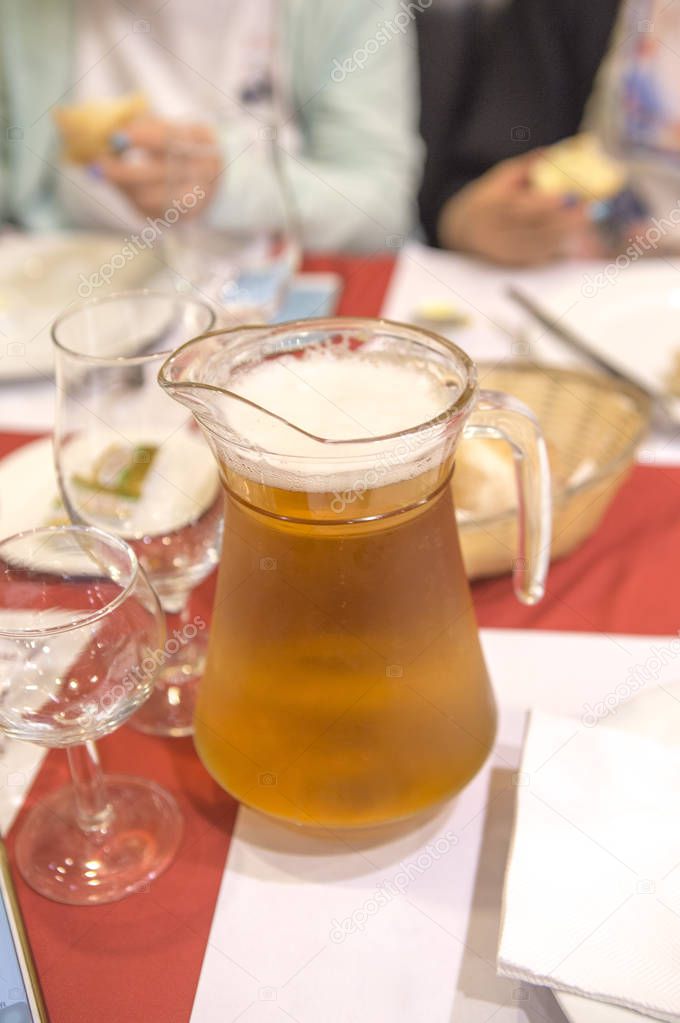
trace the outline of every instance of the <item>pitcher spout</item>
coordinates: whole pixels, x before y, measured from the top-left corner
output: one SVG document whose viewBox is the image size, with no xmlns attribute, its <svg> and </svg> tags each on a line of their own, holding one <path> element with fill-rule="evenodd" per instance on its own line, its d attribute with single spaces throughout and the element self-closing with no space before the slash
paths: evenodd
<svg viewBox="0 0 680 1023">
<path fill-rule="evenodd" d="M 272 433 L 282 428 L 317 445 L 370 444 L 446 424 L 460 432 L 476 397 L 476 370 L 470 359 L 459 349 L 435 335 L 386 321 L 329 319 L 311 320 L 272 326 L 252 326 L 212 332 L 187 342 L 167 359 L 159 372 L 159 383 L 171 397 L 188 407 L 205 429 L 233 436 L 236 414 L 254 421 L 253 416 L 266 417 Z M 388 384 L 404 384 L 395 374 L 417 378 L 426 362 L 430 376 L 429 391 L 421 386 L 408 393 L 408 408 L 404 407 L 403 394 L 391 393 Z M 366 385 L 385 393 L 371 395 L 372 416 L 356 412 L 356 368 L 360 362 Z M 442 343 L 451 350 L 442 353 Z"/>
</svg>

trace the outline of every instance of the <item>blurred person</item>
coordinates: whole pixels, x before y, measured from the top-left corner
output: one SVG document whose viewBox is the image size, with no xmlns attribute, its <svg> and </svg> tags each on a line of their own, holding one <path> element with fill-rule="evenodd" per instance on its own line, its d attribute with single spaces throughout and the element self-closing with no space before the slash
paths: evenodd
<svg viewBox="0 0 680 1023">
<path fill-rule="evenodd" d="M 419 24 L 423 84 L 423 128 L 429 149 L 420 202 L 422 220 L 429 243 L 470 253 L 505 265 L 536 265 L 568 255 L 598 256 L 625 244 L 633 229 L 643 229 L 645 214 L 664 215 L 679 192 L 680 108 L 672 116 L 665 106 L 680 106 L 680 83 L 672 65 L 680 46 L 677 3 L 649 0 L 599 0 L 596 5 L 583 0 L 512 0 L 491 4 L 476 0 L 453 12 L 433 9 Z M 545 195 L 532 184 L 542 148 L 576 134 L 585 127 L 599 138 L 608 152 L 623 162 L 631 191 L 615 214 L 578 196 Z M 454 18 L 459 32 L 455 56 L 451 52 Z M 446 106 L 436 94 L 443 82 Z M 665 54 L 665 63 L 651 59 Z"/>
<path fill-rule="evenodd" d="M 0 149 L 0 203 L 2 219 L 33 230 L 68 226 L 132 230 L 147 217 L 161 216 L 168 205 L 167 152 L 170 139 L 196 148 L 185 187 L 206 193 L 197 209 L 217 228 L 274 228 L 279 207 L 262 160 L 263 147 L 273 145 L 295 207 L 303 244 L 312 249 L 378 249 L 411 229 L 420 166 L 414 48 L 407 37 L 420 4 L 384 0 L 379 9 L 363 0 L 196 0 L 190 5 L 164 5 L 138 0 L 134 10 L 113 0 L 25 0 L 4 5 L 0 68 L 0 113 L 6 128 Z M 53 114 L 69 116 L 85 101 L 114 99 L 132 93 L 145 97 L 148 110 L 111 134 L 104 152 L 84 165 L 64 158 Z"/>
</svg>

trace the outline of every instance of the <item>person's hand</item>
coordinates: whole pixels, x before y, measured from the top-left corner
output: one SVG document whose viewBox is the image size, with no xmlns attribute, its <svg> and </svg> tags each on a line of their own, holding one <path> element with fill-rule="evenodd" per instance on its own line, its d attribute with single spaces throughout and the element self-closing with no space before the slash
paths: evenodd
<svg viewBox="0 0 680 1023">
<path fill-rule="evenodd" d="M 144 117 L 130 124 L 123 133 L 117 134 L 112 141 L 119 153 L 102 158 L 97 165 L 98 174 L 121 189 L 142 214 L 153 217 L 162 216 L 175 202 L 182 203 L 184 197 L 192 193 L 199 201 L 184 205 L 183 213 L 189 216 L 194 215 L 208 203 L 216 188 L 223 167 L 213 129 L 205 124 L 180 125 L 160 118 Z"/>
<path fill-rule="evenodd" d="M 500 163 L 452 197 L 443 207 L 438 222 L 439 241 L 443 247 L 471 253 L 498 263 L 513 266 L 524 266 L 541 264 L 579 251 L 590 231 L 586 207 L 580 200 L 567 206 L 561 197 L 546 196 L 533 188 L 529 176 L 530 168 L 539 153 L 533 152 Z"/>
</svg>

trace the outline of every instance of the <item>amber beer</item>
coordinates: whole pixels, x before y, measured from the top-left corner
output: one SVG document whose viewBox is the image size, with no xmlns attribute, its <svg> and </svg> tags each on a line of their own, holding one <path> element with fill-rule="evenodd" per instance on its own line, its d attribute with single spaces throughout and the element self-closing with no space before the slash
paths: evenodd
<svg viewBox="0 0 680 1023">
<path fill-rule="evenodd" d="M 218 783 L 244 803 L 295 823 L 352 828 L 407 817 L 458 792 L 477 771 L 491 750 L 495 732 L 495 711 L 460 551 L 450 485 L 453 457 L 450 453 L 439 463 L 414 476 L 412 466 L 402 466 L 403 480 L 375 470 L 366 482 L 325 491 L 270 485 L 222 465 L 226 505 L 225 550 L 219 576 L 207 669 L 200 690 L 194 737 L 200 757 Z"/>
<path fill-rule="evenodd" d="M 368 826 L 416 814 L 458 792 L 483 764 L 495 737 L 495 712 L 460 551 L 451 487 L 456 442 L 463 436 L 504 436 L 517 451 L 520 483 L 519 549 L 524 559 L 514 570 L 515 591 L 522 602 L 533 605 L 543 594 L 549 554 L 550 484 L 544 443 L 531 414 L 502 393 L 478 391 L 474 364 L 457 346 L 424 330 L 385 321 L 336 318 L 210 333 L 182 345 L 165 363 L 158 379 L 170 395 L 191 409 L 219 462 L 225 494 L 225 532 L 206 671 L 199 688 L 194 734 L 199 754 L 217 781 L 243 802 L 287 821 L 335 828 Z"/>
</svg>

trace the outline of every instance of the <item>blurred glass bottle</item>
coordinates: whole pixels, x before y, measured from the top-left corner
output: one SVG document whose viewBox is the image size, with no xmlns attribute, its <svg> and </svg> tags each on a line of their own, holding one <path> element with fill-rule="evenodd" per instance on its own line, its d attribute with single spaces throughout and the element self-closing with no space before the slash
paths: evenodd
<svg viewBox="0 0 680 1023">
<path fill-rule="evenodd" d="M 294 203 L 283 169 L 275 125 L 263 125 L 248 146 L 258 148 L 257 173 L 251 189 L 244 196 L 242 187 L 231 189 L 230 159 L 234 162 L 239 159 L 238 140 L 230 136 L 229 123 L 213 125 L 214 141 L 198 141 L 180 125 L 168 142 L 167 161 L 168 210 L 178 209 L 177 221 L 163 235 L 163 257 L 180 291 L 194 290 L 216 306 L 222 325 L 270 321 L 281 307 L 292 277 L 299 265 L 300 251 Z"/>
</svg>

